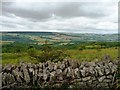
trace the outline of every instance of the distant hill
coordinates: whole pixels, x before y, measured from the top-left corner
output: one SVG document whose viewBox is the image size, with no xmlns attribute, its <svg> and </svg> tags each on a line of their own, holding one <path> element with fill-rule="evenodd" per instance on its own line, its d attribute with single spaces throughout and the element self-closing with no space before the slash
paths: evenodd
<svg viewBox="0 0 120 90">
<path fill-rule="evenodd" d="M 70 33 L 59 33 L 55 32 L 57 33 L 53 32 L 2 32 L 2 38 L 0 38 L 0 40 L 5 42 L 9 41 L 14 42 L 31 43 L 38 44 L 44 44 L 46 40 L 49 44 L 69 44 L 67 43 L 71 44 L 69 43 L 74 44 L 76 42 L 92 42 L 90 41 L 94 42 L 92 41 L 97 42 L 114 42 L 118 41 L 118 34 L 92 34 L 84 33 L 86 34 Z"/>
</svg>

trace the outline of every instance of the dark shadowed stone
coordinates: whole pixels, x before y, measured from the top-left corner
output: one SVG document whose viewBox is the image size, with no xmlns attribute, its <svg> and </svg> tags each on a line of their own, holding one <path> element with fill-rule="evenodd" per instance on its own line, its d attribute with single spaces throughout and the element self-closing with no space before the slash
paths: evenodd
<svg viewBox="0 0 120 90">
<path fill-rule="evenodd" d="M 14 83 L 15 81 L 15 79 L 13 75 L 11 74 L 7 74 L 7 83 L 8 85 Z"/>
<path fill-rule="evenodd" d="M 34 81 L 37 81 L 38 71 L 38 69 L 35 69 L 34 74 L 34 78 L 33 76 Z"/>
<path fill-rule="evenodd" d="M 17 68 L 13 70 L 12 73 L 17 80 L 17 82 L 22 82 L 21 78 L 23 78 L 23 74 L 20 72 L 18 68 Z"/>
<path fill-rule="evenodd" d="M 100 85 L 102 89 L 108 88 L 108 90 L 109 90 L 109 88 L 108 83 L 102 83 L 104 82 L 98 84 Z"/>
</svg>

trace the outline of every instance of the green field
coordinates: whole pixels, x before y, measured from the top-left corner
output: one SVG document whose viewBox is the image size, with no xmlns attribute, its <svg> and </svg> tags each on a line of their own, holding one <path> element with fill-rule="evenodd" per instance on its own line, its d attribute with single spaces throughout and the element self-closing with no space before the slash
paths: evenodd
<svg viewBox="0 0 120 90">
<path fill-rule="evenodd" d="M 98 50 L 94 49 L 90 50 L 92 49 L 80 50 L 68 50 L 64 51 L 71 57 L 66 57 L 69 59 L 77 60 L 82 61 L 98 61 L 98 60 L 100 61 L 103 56 L 107 54 L 111 56 L 112 60 L 116 60 L 118 57 L 118 49 L 114 48 L 108 48 L 106 49 L 102 49 Z M 35 59 L 29 56 L 29 54 L 24 52 L 25 53 L 3 53 L 2 56 L 2 63 L 3 65 L 8 64 L 17 64 L 21 62 L 33 63 L 37 63 L 39 62 Z M 41 52 L 40 50 L 39 52 Z"/>
</svg>

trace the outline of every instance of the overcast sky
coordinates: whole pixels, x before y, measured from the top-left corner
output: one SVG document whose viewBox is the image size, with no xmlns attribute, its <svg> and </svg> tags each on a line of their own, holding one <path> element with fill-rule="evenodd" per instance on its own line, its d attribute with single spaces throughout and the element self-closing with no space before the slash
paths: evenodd
<svg viewBox="0 0 120 90">
<path fill-rule="evenodd" d="M 83 33 L 117 33 L 118 31 L 118 4 L 117 0 L 116 2 L 33 2 L 33 0 L 30 0 L 30 2 L 18 2 L 18 0 L 17 0 L 13 2 L 2 2 L 2 14 L 0 17 L 0 25 L 2 25 L 2 31 L 17 31 L 15 30 L 24 31 L 38 31 L 57 32 L 64 32 Z"/>
</svg>

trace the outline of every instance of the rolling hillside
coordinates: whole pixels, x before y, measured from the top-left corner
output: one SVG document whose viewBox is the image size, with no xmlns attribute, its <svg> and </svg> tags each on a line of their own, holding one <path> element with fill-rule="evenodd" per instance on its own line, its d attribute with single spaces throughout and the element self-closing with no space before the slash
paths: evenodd
<svg viewBox="0 0 120 90">
<path fill-rule="evenodd" d="M 103 41 L 108 42 L 114 42 L 118 41 L 118 35 L 116 34 L 87 34 L 89 33 L 84 34 L 68 33 L 61 33 L 45 32 L 2 32 L 2 38 L 0 38 L 0 39 L 3 44 L 5 43 L 20 42 L 25 43 L 40 44 L 44 44 L 46 40 L 48 44 L 57 44 L 61 45 L 64 44 L 64 45 L 69 43 L 70 44 L 74 44 L 76 42 L 90 42 L 92 41 L 97 42 L 101 41 L 99 42 Z"/>
</svg>

